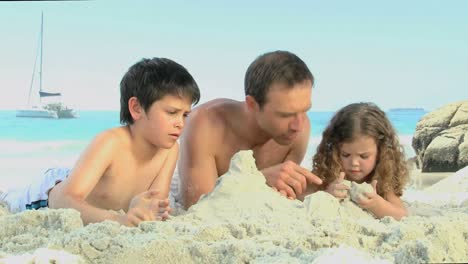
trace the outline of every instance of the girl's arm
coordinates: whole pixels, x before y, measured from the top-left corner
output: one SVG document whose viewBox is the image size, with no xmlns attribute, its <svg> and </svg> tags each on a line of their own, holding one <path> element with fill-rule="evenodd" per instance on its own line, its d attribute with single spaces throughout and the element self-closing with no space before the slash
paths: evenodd
<svg viewBox="0 0 468 264">
<path fill-rule="evenodd" d="M 366 192 L 362 198 L 358 202 L 360 207 L 368 210 L 374 214 L 378 219 L 382 218 L 386 216 L 390 216 L 398 220 L 399 220 L 403 217 L 408 215 L 408 213 L 400 198 L 392 192 L 387 193 L 385 199 L 376 193 L 376 188 L 377 182 L 375 179 L 371 184 L 374 190 L 373 192 Z"/>
<path fill-rule="evenodd" d="M 385 216 L 391 216 L 397 220 L 399 220 L 403 217 L 408 216 L 408 212 L 401 199 L 392 192 L 386 195 L 385 199 L 383 199 L 382 204 L 381 206 L 377 207 L 373 210 L 374 215 L 376 215 L 376 217 L 381 218 Z"/>
</svg>

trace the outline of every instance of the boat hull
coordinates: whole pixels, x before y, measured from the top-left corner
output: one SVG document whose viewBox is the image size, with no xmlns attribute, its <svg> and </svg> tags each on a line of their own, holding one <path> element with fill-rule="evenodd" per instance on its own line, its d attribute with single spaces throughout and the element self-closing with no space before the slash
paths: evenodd
<svg viewBox="0 0 468 264">
<path fill-rule="evenodd" d="M 51 118 L 55 119 L 59 117 L 58 116 L 57 113 L 49 110 L 37 108 L 37 109 L 31 108 L 33 109 L 20 109 L 16 111 L 16 117 L 36 118 Z"/>
</svg>

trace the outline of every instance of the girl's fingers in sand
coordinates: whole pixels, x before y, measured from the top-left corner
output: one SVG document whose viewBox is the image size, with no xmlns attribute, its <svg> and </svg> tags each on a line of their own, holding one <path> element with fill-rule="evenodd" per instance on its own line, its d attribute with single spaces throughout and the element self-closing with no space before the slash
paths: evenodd
<svg viewBox="0 0 468 264">
<path fill-rule="evenodd" d="M 377 182 L 379 181 L 375 180 L 372 180 L 371 184 L 373 188 L 375 193 L 377 192 Z"/>
<path fill-rule="evenodd" d="M 336 198 L 343 199 L 347 197 L 347 191 L 346 191 L 335 189 L 333 194 Z"/>
<path fill-rule="evenodd" d="M 345 172 L 340 172 L 338 179 L 341 183 L 344 179 L 345 177 Z"/>
<path fill-rule="evenodd" d="M 337 185 L 336 183 L 336 189 L 340 190 L 341 191 L 347 191 L 351 189 L 350 187 L 342 183 L 338 183 Z"/>
</svg>

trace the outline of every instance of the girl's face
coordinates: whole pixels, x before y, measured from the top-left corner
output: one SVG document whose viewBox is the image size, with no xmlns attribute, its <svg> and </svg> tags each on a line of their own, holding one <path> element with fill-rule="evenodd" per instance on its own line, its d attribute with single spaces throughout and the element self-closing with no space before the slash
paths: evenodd
<svg viewBox="0 0 468 264">
<path fill-rule="evenodd" d="M 373 137 L 367 136 L 359 136 L 354 140 L 347 143 L 343 143 L 340 147 L 340 161 L 346 175 L 346 179 L 360 183 L 366 180 L 366 178 L 373 170 L 376 164 L 377 154 L 377 146 L 375 141 Z"/>
</svg>

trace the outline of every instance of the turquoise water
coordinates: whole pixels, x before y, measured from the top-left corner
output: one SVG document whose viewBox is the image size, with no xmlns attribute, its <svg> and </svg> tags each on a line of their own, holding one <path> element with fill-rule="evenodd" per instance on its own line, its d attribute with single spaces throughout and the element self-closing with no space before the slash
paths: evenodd
<svg viewBox="0 0 468 264">
<path fill-rule="evenodd" d="M 14 111 L 0 111 L 0 141 L 10 140 L 21 141 L 88 141 L 92 139 L 96 134 L 106 129 L 119 125 L 119 111 L 81 111 L 78 119 L 50 119 L 28 118 L 17 118 Z M 387 113 L 390 120 L 400 135 L 413 135 L 417 122 L 426 112 L 422 111 L 399 111 Z M 312 137 L 320 137 L 323 130 L 328 123 L 334 112 L 318 112 L 312 111 L 308 113 L 311 120 L 312 126 Z"/>
<path fill-rule="evenodd" d="M 53 167 L 65 167 L 72 168 L 81 153 L 96 134 L 107 129 L 119 125 L 119 111 L 81 111 L 79 119 L 51 119 L 17 118 L 14 111 L 0 111 L 0 188 L 4 188 L 22 186 L 41 175 L 44 170 Z M 414 156 L 414 152 L 411 147 L 411 138 L 417 122 L 425 112 L 406 111 L 388 112 L 389 118 L 399 133 L 400 141 L 404 146 L 408 158 Z M 328 123 L 334 112 L 318 112 L 312 111 L 308 113 L 311 120 L 312 126 L 311 137 L 306 155 L 301 165 L 307 168 L 311 167 L 311 159 L 320 140 L 322 131 Z"/>
</svg>

